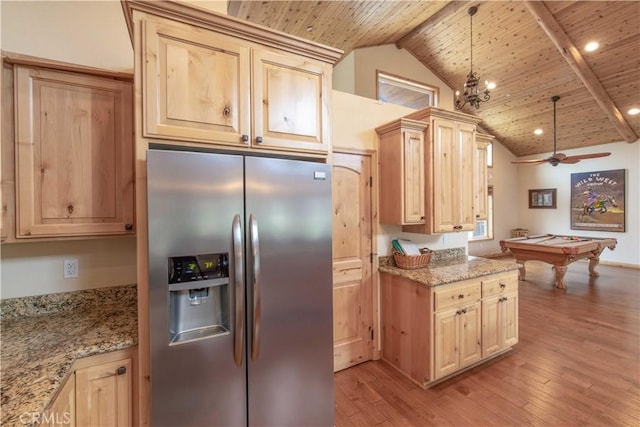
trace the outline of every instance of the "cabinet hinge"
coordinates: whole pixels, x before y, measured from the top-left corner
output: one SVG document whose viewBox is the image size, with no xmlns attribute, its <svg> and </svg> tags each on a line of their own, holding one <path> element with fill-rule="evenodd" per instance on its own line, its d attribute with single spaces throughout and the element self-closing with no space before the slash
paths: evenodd
<svg viewBox="0 0 640 427">
<path fill-rule="evenodd" d="M 374 331 L 371 327 L 370 331 L 371 335 L 371 339 L 373 342 L 374 336 Z"/>
<path fill-rule="evenodd" d="M 373 178 L 374 177 L 370 176 L 369 183 L 370 187 L 374 186 L 373 185 Z"/>
</svg>

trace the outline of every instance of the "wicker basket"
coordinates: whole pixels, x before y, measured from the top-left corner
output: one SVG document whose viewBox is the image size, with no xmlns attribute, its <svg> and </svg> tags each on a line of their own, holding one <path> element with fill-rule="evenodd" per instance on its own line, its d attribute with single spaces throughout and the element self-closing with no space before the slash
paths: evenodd
<svg viewBox="0 0 640 427">
<path fill-rule="evenodd" d="M 420 248 L 421 255 L 405 255 L 393 249 L 393 256 L 395 263 L 398 268 L 405 269 L 417 269 L 426 267 L 430 261 L 432 256 L 432 252 L 426 248 Z"/>
</svg>

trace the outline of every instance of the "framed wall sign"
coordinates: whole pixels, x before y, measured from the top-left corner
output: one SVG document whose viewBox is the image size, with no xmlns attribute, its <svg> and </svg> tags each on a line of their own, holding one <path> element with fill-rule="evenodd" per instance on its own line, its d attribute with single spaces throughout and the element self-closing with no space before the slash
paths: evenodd
<svg viewBox="0 0 640 427">
<path fill-rule="evenodd" d="M 556 209 L 556 189 L 534 189 L 529 191 L 529 208 L 541 208 Z"/>
<path fill-rule="evenodd" d="M 571 229 L 616 232 L 625 232 L 625 191 L 626 169 L 604 171 L 577 173 L 571 173 Z"/>
</svg>

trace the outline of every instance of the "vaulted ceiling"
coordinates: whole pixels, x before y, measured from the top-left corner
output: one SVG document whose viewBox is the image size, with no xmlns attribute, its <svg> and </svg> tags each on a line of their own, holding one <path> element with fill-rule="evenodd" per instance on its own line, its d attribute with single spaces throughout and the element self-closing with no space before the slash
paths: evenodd
<svg viewBox="0 0 640 427">
<path fill-rule="evenodd" d="M 483 80 L 494 81 L 498 85 L 491 93 L 491 100 L 482 104 L 478 110 L 467 106 L 463 111 L 480 117 L 482 129 L 494 135 L 515 155 L 522 156 L 552 151 L 553 141 L 553 105 L 549 98 L 555 95 L 561 96 L 557 106 L 557 137 L 558 151 L 621 141 L 636 142 L 640 134 L 640 115 L 629 115 L 631 107 L 640 108 L 640 1 L 534 1 L 514 2 L 500 1 L 478 2 L 450 1 L 241 1 L 229 0 L 228 11 L 230 15 L 344 50 L 346 55 L 356 48 L 393 43 L 409 52 L 454 89 L 461 89 L 470 68 L 470 20 L 467 11 L 470 6 L 478 6 L 478 12 L 473 18 L 473 67 Z M 589 53 L 583 51 L 586 43 L 593 40 L 600 42 L 599 50 Z M 543 135 L 534 135 L 533 130 L 543 129 Z"/>
</svg>

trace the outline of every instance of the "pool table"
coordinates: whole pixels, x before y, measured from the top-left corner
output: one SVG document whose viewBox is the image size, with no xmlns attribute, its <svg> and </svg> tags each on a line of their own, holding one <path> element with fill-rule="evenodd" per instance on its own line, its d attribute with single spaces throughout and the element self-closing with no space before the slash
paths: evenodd
<svg viewBox="0 0 640 427">
<path fill-rule="evenodd" d="M 525 280 L 525 262 L 531 260 L 542 261 L 553 265 L 556 274 L 555 283 L 556 288 L 565 288 L 564 277 L 567 269 L 567 265 L 577 260 L 585 258 L 589 258 L 589 276 L 594 277 L 600 277 L 595 268 L 599 262 L 599 256 L 606 247 L 613 251 L 617 243 L 616 238 L 602 238 L 571 236 L 565 236 L 548 234 L 536 236 L 513 238 L 499 241 L 503 252 L 510 250 L 519 266 L 519 280 Z"/>
</svg>

